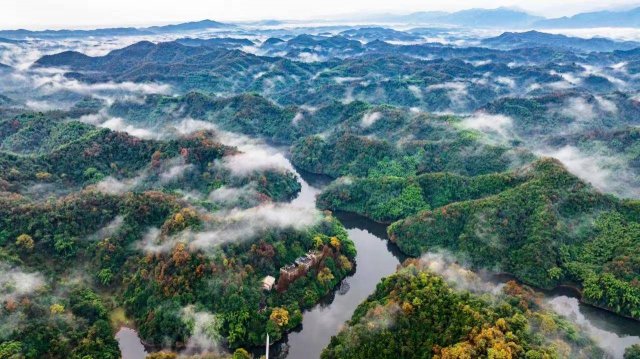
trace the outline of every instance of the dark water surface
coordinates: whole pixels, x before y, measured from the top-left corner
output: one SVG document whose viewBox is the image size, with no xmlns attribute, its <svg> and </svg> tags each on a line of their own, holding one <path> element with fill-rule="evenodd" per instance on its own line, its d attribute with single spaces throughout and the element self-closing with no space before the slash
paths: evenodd
<svg viewBox="0 0 640 359">
<path fill-rule="evenodd" d="M 356 307 L 375 291 L 376 286 L 382 278 L 394 273 L 402 258 L 380 233 L 384 233 L 384 226 L 378 228 L 374 222 L 371 227 L 362 226 L 362 222 L 369 221 L 363 218 L 352 215 L 338 213 L 336 215 L 348 229 L 349 236 L 355 244 L 357 251 L 355 274 L 344 281 L 350 286 L 345 294 L 338 293 L 326 299 L 304 315 L 301 329 L 288 335 L 286 342 L 282 344 L 282 351 L 287 352 L 286 358 L 296 359 L 311 358 L 318 358 L 323 348 L 329 344 L 330 338 L 338 332 L 343 324 L 351 317 Z"/>
</svg>

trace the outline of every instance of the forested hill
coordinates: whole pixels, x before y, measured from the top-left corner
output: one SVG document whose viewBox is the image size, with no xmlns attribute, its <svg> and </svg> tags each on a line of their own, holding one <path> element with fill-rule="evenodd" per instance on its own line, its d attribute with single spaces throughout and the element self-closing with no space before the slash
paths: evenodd
<svg viewBox="0 0 640 359">
<path fill-rule="evenodd" d="M 555 358 L 560 357 L 583 358 L 594 358 L 604 355 L 588 339 L 580 335 L 573 326 L 553 313 L 541 307 L 534 294 L 529 288 L 519 286 L 514 282 L 508 283 L 493 302 L 489 302 L 480 295 L 454 289 L 435 273 L 429 271 L 429 265 L 418 260 L 409 261 L 395 274 L 383 280 L 372 295 L 358 307 L 348 324 L 331 342 L 322 354 L 322 359 L 341 358 L 465 358 L 498 357 L 509 358 Z M 473 274 L 463 272 L 464 268 L 451 268 L 460 272 L 461 276 Z M 464 280 L 460 280 L 459 285 L 463 285 Z"/>
</svg>

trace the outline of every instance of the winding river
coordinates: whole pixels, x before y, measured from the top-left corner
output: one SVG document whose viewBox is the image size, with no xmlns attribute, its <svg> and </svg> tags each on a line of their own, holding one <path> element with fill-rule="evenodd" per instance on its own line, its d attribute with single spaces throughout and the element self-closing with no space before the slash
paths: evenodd
<svg viewBox="0 0 640 359">
<path fill-rule="evenodd" d="M 351 316 L 358 305 L 374 292 L 377 284 L 382 278 L 393 273 L 404 258 L 395 246 L 388 241 L 385 226 L 357 215 L 345 213 L 335 213 L 346 227 L 357 249 L 356 266 L 355 274 L 344 280 L 348 285 L 324 299 L 312 309 L 304 313 L 302 325 L 296 330 L 288 334 L 283 341 L 272 346 L 271 357 L 294 359 L 308 359 L 319 358 L 321 351 Z M 640 343 L 640 326 L 638 322 L 620 317 L 606 311 L 582 304 L 569 293 L 558 291 L 545 293 L 547 300 L 553 309 L 580 325 L 612 358 L 622 358 L 625 348 L 635 343 Z M 315 206 L 315 197 L 329 181 L 326 177 L 300 173 L 302 191 L 292 204 L 303 206 Z M 124 327 L 116 336 L 121 348 L 123 359 L 143 359 L 145 354 L 144 349 L 135 331 Z"/>
</svg>

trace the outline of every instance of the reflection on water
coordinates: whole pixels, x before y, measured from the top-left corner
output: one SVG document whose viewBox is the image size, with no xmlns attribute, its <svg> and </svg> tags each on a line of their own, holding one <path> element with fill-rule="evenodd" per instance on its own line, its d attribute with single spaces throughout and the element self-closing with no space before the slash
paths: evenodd
<svg viewBox="0 0 640 359">
<path fill-rule="evenodd" d="M 327 346 L 331 337 L 337 333 L 342 325 L 351 317 L 356 307 L 375 291 L 376 284 L 384 277 L 394 273 L 398 265 L 403 257 L 395 247 L 390 245 L 386 239 L 386 227 L 357 215 L 346 213 L 336 213 L 335 216 L 346 226 L 350 238 L 355 244 L 357 251 L 355 274 L 345 279 L 346 285 L 337 293 L 333 293 L 324 299 L 310 311 L 304 313 L 302 326 L 288 335 L 283 343 L 276 345 L 275 352 L 276 356 L 296 359 L 309 358 L 318 358 L 323 348 Z M 302 188 L 301 194 L 292 202 L 297 205 L 315 205 L 315 197 L 330 181 L 329 177 L 310 174 L 303 171 L 299 171 Z"/>
<path fill-rule="evenodd" d="M 398 257 L 394 256 L 388 249 L 386 241 L 374 235 L 366 229 L 352 228 L 347 230 L 357 249 L 356 266 L 356 271 L 354 275 L 346 279 L 350 289 L 344 294 L 336 294 L 329 303 L 324 302 L 304 314 L 301 331 L 289 334 L 287 342 L 288 346 L 288 353 L 287 358 L 297 359 L 312 358 L 318 358 L 323 348 L 327 346 L 331 337 L 337 333 L 342 325 L 351 317 L 356 307 L 375 291 L 377 283 L 384 277 L 394 273 L 400 261 Z"/>
<path fill-rule="evenodd" d="M 134 329 L 123 327 L 116 333 L 115 337 L 118 342 L 122 358 L 123 359 L 143 359 L 146 357 L 147 353 L 136 331 Z"/>
</svg>

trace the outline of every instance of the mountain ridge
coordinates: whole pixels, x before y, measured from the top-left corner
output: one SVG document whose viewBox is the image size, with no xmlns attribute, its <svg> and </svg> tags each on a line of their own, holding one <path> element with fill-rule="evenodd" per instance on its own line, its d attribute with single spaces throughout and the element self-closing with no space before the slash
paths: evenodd
<svg viewBox="0 0 640 359">
<path fill-rule="evenodd" d="M 67 29 L 53 30 L 49 29 L 41 30 L 16 29 L 12 30 L 0 30 L 0 37 L 5 37 L 8 41 L 21 40 L 31 37 L 58 38 L 93 36 L 97 36 L 101 37 L 108 36 L 141 36 L 186 31 L 195 31 L 216 28 L 232 28 L 236 25 L 205 19 L 203 20 L 158 26 L 144 27 L 123 27 L 99 28 L 86 30 L 74 29 Z"/>
<path fill-rule="evenodd" d="M 481 40 L 482 44 L 493 48 L 506 49 L 527 48 L 541 46 L 557 47 L 587 52 L 594 51 L 607 52 L 619 50 L 630 50 L 640 47 L 640 43 L 632 41 L 616 41 L 605 38 L 596 37 L 588 39 L 557 34 L 546 33 L 534 30 L 523 32 L 505 32 L 498 36 Z"/>
</svg>

